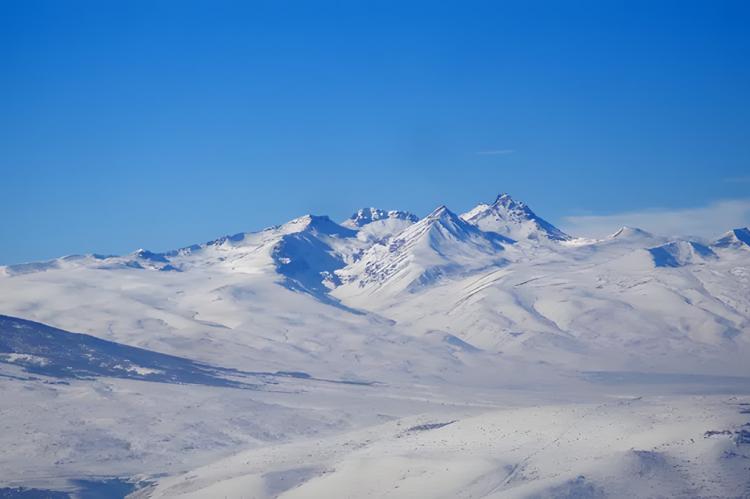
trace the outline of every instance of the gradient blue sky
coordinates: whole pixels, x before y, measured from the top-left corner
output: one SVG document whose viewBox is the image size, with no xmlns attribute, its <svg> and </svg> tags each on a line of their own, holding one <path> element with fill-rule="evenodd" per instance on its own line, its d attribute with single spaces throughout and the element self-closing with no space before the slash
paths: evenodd
<svg viewBox="0 0 750 499">
<path fill-rule="evenodd" d="M 491 2 L 262 2 L 14 1 L 0 0 L 0 265 L 84 252 L 123 253 L 141 247 L 162 251 L 240 231 L 260 229 L 311 211 L 341 219 L 360 206 L 407 209 L 422 215 L 443 202 L 459 213 L 506 190 L 552 221 L 587 232 L 586 220 L 635 215 L 689 213 L 737 202 L 747 210 L 733 217 L 750 216 L 750 2 L 691 1 Z M 730 220 L 701 212 L 719 233 Z"/>
</svg>

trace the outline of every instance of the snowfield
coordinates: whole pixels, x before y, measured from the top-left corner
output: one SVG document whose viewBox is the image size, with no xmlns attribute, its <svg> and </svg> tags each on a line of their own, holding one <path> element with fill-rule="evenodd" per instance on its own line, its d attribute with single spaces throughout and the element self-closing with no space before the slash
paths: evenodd
<svg viewBox="0 0 750 499">
<path fill-rule="evenodd" d="M 0 445 L 0 495 L 42 494 L 153 497 L 750 497 L 750 230 L 733 229 L 711 241 L 671 240 L 628 226 L 601 240 L 585 240 L 565 233 L 534 213 L 529 206 L 504 194 L 459 216 L 443 205 L 422 219 L 406 212 L 364 208 L 339 225 L 328 217 L 308 215 L 256 233 L 242 233 L 160 254 L 142 249 L 124 256 L 82 255 L 0 268 Z"/>
<path fill-rule="evenodd" d="M 651 399 L 627 398 L 600 403 L 493 410 L 476 416 L 446 415 L 435 424 L 422 417 L 406 418 L 324 440 L 314 439 L 244 452 L 172 479 L 164 479 L 154 488 L 143 490 L 152 497 L 352 497 L 678 497 L 746 497 L 750 490 L 747 461 L 737 456 L 739 433 L 702 428 L 727 428 L 742 424 L 737 400 L 713 397 Z"/>
</svg>

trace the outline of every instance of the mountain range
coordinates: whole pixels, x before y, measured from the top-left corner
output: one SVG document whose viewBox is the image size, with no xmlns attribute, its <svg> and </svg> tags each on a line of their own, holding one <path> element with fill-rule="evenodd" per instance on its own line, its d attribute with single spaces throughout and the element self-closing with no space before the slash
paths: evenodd
<svg viewBox="0 0 750 499">
<path fill-rule="evenodd" d="M 141 490 L 143 496 L 222 495 L 240 480 L 259 497 L 293 496 L 302 489 L 330 496 L 351 493 L 351 478 L 368 459 L 357 450 L 377 441 L 396 454 L 402 441 L 432 447 L 432 434 L 463 441 L 462 419 L 501 432 L 500 419 L 482 420 L 484 410 L 543 405 L 571 420 L 592 403 L 631 421 L 639 414 L 655 425 L 663 411 L 656 399 L 617 405 L 623 396 L 744 393 L 750 373 L 750 229 L 736 228 L 707 241 L 672 239 L 627 226 L 596 241 L 567 234 L 506 193 L 459 215 L 442 205 L 421 218 L 404 211 L 363 208 L 339 223 L 326 216 L 308 215 L 257 232 L 239 233 L 165 252 L 140 249 L 126 255 L 80 255 L 0 267 L 0 381 L 10 401 L 0 407 L 9 424 L 26 427 L 28 433 L 5 432 L 0 469 L 6 485 L 71 490 L 70 477 L 138 477 L 158 482 Z M 627 490 L 634 476 L 653 476 L 674 485 L 659 489 L 667 496 L 688 491 L 698 475 L 665 478 L 671 456 L 655 444 L 641 453 L 631 450 L 611 462 L 600 456 L 587 472 L 599 478 L 592 482 L 572 463 L 568 475 L 544 475 L 545 464 L 530 455 L 508 464 L 500 480 L 467 474 L 461 485 L 472 497 L 532 490 L 584 492 L 611 485 Z M 729 412 L 691 423 L 705 431 L 722 431 L 741 442 Z M 270 466 L 250 473 L 244 466 L 250 456 L 222 461 L 243 448 Z M 327 448 L 312 465 L 298 460 L 299 453 L 287 445 L 300 445 L 305 454 Z M 509 420 L 520 429 L 536 416 L 520 409 Z M 676 397 L 669 403 L 676 411 L 702 404 Z M 343 483 L 329 489 L 327 475 L 342 477 Z M 618 443 L 629 430 L 601 437 Z M 53 406 L 56 417 L 33 408 Z M 337 449 L 354 441 L 351 455 Z M 706 485 L 706 496 L 724 494 Z M 620 470 L 607 483 L 605 470 Z"/>
<path fill-rule="evenodd" d="M 77 282 L 129 279 L 140 281 L 144 289 L 180 288 L 182 297 L 199 293 L 191 284 L 200 276 L 231 280 L 233 284 L 204 291 L 231 303 L 246 293 L 267 295 L 261 281 L 313 298 L 323 316 L 332 308 L 372 320 L 395 321 L 394 329 L 406 329 L 408 337 L 419 338 L 439 330 L 484 351 L 511 353 L 521 358 L 573 365 L 583 359 L 613 365 L 665 370 L 665 358 L 679 363 L 687 356 L 699 371 L 750 372 L 730 358 L 714 363 L 725 352 L 746 351 L 749 305 L 745 290 L 750 252 L 750 232 L 747 228 L 733 229 L 711 242 L 667 239 L 636 228 L 623 227 L 605 239 L 594 240 L 572 237 L 539 216 L 526 204 L 501 193 L 493 203 L 481 203 L 460 217 L 442 205 L 421 219 L 408 212 L 362 208 L 340 224 L 325 216 L 307 215 L 255 233 L 241 233 L 163 253 L 141 250 L 122 256 L 85 255 L 64 257 L 50 261 L 0 267 L 4 286 L 16 292 L 3 295 L 3 311 L 34 319 L 49 320 L 50 303 L 40 308 L 34 288 L 48 281 Z M 181 317 L 203 318 L 210 323 L 227 322 L 201 307 L 179 311 Z M 114 339 L 134 339 L 119 329 L 115 313 L 106 326 Z M 143 342 L 174 341 L 170 336 L 145 335 Z M 138 320 L 164 315 L 164 308 L 154 308 Z M 159 319 L 160 331 L 176 327 L 173 320 Z M 89 304 L 70 303 L 68 315 Z M 125 290 L 109 290 L 121 300 Z M 81 321 L 61 324 L 80 328 Z M 233 323 L 249 320 L 241 315 Z M 173 274 L 169 278 L 152 272 Z"/>
</svg>

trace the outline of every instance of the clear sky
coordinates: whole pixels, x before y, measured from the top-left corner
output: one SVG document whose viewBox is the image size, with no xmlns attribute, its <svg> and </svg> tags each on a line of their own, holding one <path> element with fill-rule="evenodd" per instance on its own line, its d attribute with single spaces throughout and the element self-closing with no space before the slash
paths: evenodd
<svg viewBox="0 0 750 499">
<path fill-rule="evenodd" d="M 664 214 L 672 221 L 699 216 L 717 233 L 750 216 L 750 1 L 672 1 L 365 2 L 77 1 L 0 0 L 0 265 L 77 253 L 125 253 L 140 247 L 162 251 L 236 232 L 255 230 L 310 212 L 343 219 L 359 206 L 405 209 L 423 215 L 442 202 L 458 213 L 505 190 L 557 224 L 590 233 L 589 221 L 599 225 Z"/>
</svg>

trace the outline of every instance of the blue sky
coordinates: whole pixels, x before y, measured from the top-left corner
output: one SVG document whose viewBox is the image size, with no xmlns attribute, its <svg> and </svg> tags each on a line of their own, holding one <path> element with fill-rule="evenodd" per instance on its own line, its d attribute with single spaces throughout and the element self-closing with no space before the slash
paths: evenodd
<svg viewBox="0 0 750 499">
<path fill-rule="evenodd" d="M 491 2 L 219 2 L 102 2 L 0 1 L 0 210 L 0 264 L 43 259 L 77 252 L 122 253 L 141 247 L 161 251 L 241 231 L 259 229 L 310 212 L 342 219 L 359 206 L 407 209 L 422 215 L 443 202 L 458 213 L 505 190 L 554 222 L 586 233 L 629 217 L 650 224 L 703 216 L 704 226 L 691 232 L 724 231 L 724 223 L 750 222 L 750 12 L 749 2 L 693 1 Z"/>
</svg>

